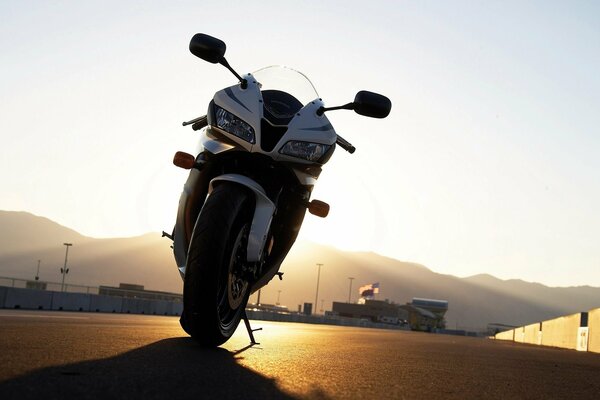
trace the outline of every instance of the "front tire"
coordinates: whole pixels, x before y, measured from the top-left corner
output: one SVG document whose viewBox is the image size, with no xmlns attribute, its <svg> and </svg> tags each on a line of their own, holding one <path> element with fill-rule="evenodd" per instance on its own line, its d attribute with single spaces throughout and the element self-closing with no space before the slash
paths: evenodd
<svg viewBox="0 0 600 400">
<path fill-rule="evenodd" d="M 188 252 L 183 293 L 184 308 L 180 322 L 184 330 L 200 343 L 209 346 L 217 346 L 227 341 L 234 333 L 245 310 L 250 293 L 250 286 L 246 264 L 246 252 L 253 208 L 249 192 L 243 187 L 235 183 L 223 182 L 216 187 L 207 199 L 195 224 Z"/>
</svg>

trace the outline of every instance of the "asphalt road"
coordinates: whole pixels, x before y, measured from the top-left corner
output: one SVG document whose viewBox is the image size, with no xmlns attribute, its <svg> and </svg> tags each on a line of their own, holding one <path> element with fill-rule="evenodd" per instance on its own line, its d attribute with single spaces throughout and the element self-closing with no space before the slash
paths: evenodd
<svg viewBox="0 0 600 400">
<path fill-rule="evenodd" d="M 259 345 L 248 348 L 248 338 L 242 325 L 232 339 L 221 348 L 205 349 L 198 346 L 180 329 L 177 317 L 0 310 L 0 399 L 30 399 L 142 398 L 146 399 L 215 398 L 249 399 L 340 398 L 366 398 L 373 399 L 396 398 L 528 398 L 532 399 L 565 398 L 600 398 L 600 355 L 481 339 L 399 331 L 254 321 L 252 325 L 265 328 L 256 334 Z"/>
</svg>

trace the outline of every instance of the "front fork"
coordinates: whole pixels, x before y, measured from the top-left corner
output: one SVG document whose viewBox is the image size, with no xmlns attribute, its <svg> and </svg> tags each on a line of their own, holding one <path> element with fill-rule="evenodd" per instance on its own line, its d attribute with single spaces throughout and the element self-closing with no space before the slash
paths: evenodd
<svg viewBox="0 0 600 400">
<path fill-rule="evenodd" d="M 232 182 L 243 186 L 250 190 L 255 196 L 255 208 L 248 238 L 247 255 L 247 262 L 252 263 L 261 261 L 274 214 L 276 209 L 275 205 L 267 196 L 265 191 L 260 184 L 248 177 L 238 174 L 226 174 L 215 177 L 211 180 L 209 186 L 209 195 L 216 186 L 223 182 Z"/>
</svg>

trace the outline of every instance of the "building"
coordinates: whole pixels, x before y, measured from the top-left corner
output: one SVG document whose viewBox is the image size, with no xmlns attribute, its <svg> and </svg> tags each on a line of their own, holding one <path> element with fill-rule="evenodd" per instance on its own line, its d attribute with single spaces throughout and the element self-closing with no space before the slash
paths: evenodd
<svg viewBox="0 0 600 400">
<path fill-rule="evenodd" d="M 445 321 L 444 316 L 448 309 L 448 301 L 444 300 L 440 300 L 420 298 L 413 298 L 411 302 L 402 307 L 407 310 L 409 315 L 408 320 L 412 330 L 426 331 L 430 332 L 436 329 L 445 329 Z"/>
<path fill-rule="evenodd" d="M 182 294 L 158 291 L 145 290 L 143 285 L 120 283 L 119 287 L 101 286 L 99 288 L 99 294 L 104 295 L 129 298 L 152 300 L 162 300 L 174 302 L 182 302 Z"/>
<path fill-rule="evenodd" d="M 42 290 L 46 290 L 47 288 L 47 283 L 42 281 L 36 280 L 33 281 L 29 280 L 26 283 L 26 288 L 29 289 Z"/>
<path fill-rule="evenodd" d="M 333 302 L 332 311 L 335 315 L 352 318 L 367 319 L 373 322 L 379 322 L 395 324 L 399 324 L 408 319 L 408 313 L 396 304 L 378 300 L 370 300 L 366 299 L 363 304 Z"/>
<path fill-rule="evenodd" d="M 312 303 L 304 303 L 303 307 L 303 311 L 302 313 L 306 315 L 312 315 L 312 307 L 313 307 Z"/>
<path fill-rule="evenodd" d="M 399 305 L 392 302 L 386 301 L 363 299 L 358 303 L 347 303 L 333 302 L 332 314 L 344 317 L 362 319 L 366 319 L 373 322 L 378 322 L 394 324 L 408 324 L 412 330 L 426 331 L 430 332 L 436 330 L 445 328 L 445 321 L 444 316 L 448 309 L 448 301 L 422 298 L 413 298 L 411 302 L 404 305 Z"/>
</svg>

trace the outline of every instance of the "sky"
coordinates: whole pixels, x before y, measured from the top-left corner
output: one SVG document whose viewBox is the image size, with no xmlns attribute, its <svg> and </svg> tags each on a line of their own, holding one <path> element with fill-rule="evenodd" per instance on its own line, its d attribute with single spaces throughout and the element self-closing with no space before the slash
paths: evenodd
<svg viewBox="0 0 600 400">
<path fill-rule="evenodd" d="M 346 104 L 361 89 L 384 93 L 394 104 L 390 116 L 383 120 L 365 118 L 347 110 L 327 114 L 338 133 L 358 148 L 352 156 L 339 148 L 323 170 L 312 197 L 330 203 L 331 213 L 325 220 L 307 214 L 300 238 L 351 250 L 365 250 L 425 265 L 437 272 L 461 276 L 488 273 L 504 279 L 517 278 L 555 286 L 586 285 L 600 286 L 600 87 L 600 3 L 580 1 L 369 1 L 238 2 L 200 1 L 3 1 L 0 7 L 0 209 L 29 211 L 93 237 L 120 237 L 172 229 L 179 195 L 188 173 L 170 164 L 176 150 L 194 152 L 199 135 L 180 123 L 204 114 L 214 92 L 237 82 L 227 70 L 194 57 L 188 50 L 189 39 L 198 31 L 218 37 L 227 43 L 227 60 L 241 74 L 279 63 L 306 73 L 327 105 Z"/>
</svg>

